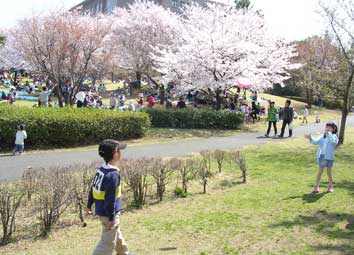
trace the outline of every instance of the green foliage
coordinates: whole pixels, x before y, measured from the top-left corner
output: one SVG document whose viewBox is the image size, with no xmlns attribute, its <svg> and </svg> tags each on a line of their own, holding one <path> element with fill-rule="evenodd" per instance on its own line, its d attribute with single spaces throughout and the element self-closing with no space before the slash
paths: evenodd
<svg viewBox="0 0 354 255">
<path fill-rule="evenodd" d="M 251 1 L 249 0 L 235 0 L 236 8 L 239 9 L 246 9 L 246 10 L 251 8 Z"/>
<path fill-rule="evenodd" d="M 175 196 L 177 197 L 186 198 L 188 195 L 182 188 L 178 187 L 176 187 L 174 191 Z"/>
<path fill-rule="evenodd" d="M 5 42 L 6 37 L 2 35 L 0 35 L 0 46 L 2 46 L 6 43 Z"/>
<path fill-rule="evenodd" d="M 191 129 L 189 128 L 210 129 L 238 129 L 243 122 L 243 115 L 238 113 L 226 111 L 205 110 L 195 109 L 171 110 L 154 108 L 144 110 L 151 116 L 152 126 L 156 127 L 167 128 L 184 128 Z"/>
<path fill-rule="evenodd" d="M 32 108 L 0 105 L 0 134 L 3 140 L 2 147 L 12 147 L 14 142 L 16 127 L 20 124 L 25 124 L 28 135 L 25 145 L 33 148 L 44 147 L 58 147 L 77 146 L 93 144 L 97 143 L 105 139 L 115 139 L 122 140 L 143 137 L 150 125 L 149 116 L 144 113 L 128 113 L 130 112 L 119 113 L 112 111 L 108 111 L 92 109 L 60 108 Z"/>
</svg>

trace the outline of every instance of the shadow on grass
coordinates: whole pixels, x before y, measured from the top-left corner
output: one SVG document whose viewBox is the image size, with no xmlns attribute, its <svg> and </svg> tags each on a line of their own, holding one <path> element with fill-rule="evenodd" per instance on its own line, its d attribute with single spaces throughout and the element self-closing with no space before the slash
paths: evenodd
<svg viewBox="0 0 354 255">
<path fill-rule="evenodd" d="M 354 182 L 347 181 L 343 181 L 341 182 L 336 182 L 335 186 L 336 188 L 345 189 L 351 192 L 354 197 Z"/>
<path fill-rule="evenodd" d="M 172 251 L 177 250 L 177 247 L 164 247 L 159 249 L 161 251 Z"/>
<path fill-rule="evenodd" d="M 272 137 L 260 136 L 255 137 L 258 139 L 272 139 Z"/>
<path fill-rule="evenodd" d="M 328 193 L 316 193 L 312 192 L 312 193 L 301 195 L 303 196 L 293 196 L 286 199 L 285 200 L 301 199 L 300 198 L 305 202 L 308 203 L 314 203 L 318 201 Z"/>
<path fill-rule="evenodd" d="M 223 188 L 230 188 L 235 186 L 240 185 L 243 183 L 239 181 L 235 181 L 224 179 L 226 180 L 222 180 L 220 183 L 220 186 Z"/>
<path fill-rule="evenodd" d="M 353 246 L 343 244 L 345 245 L 324 245 L 312 246 L 313 249 L 318 252 L 326 252 L 326 254 L 336 254 L 349 255 L 353 255 L 354 253 Z"/>
<path fill-rule="evenodd" d="M 344 213 L 335 213 L 324 211 L 318 211 L 310 215 L 298 215 L 295 219 L 282 222 L 270 225 L 270 227 L 277 228 L 292 228 L 298 226 L 311 229 L 315 232 L 325 236 L 329 239 L 334 240 L 342 239 L 345 243 L 338 245 L 326 245 L 320 244 L 317 246 L 312 246 L 315 251 L 321 250 L 324 251 L 329 252 L 328 255 L 335 251 L 340 254 L 354 254 L 354 228 L 352 228 L 354 221 L 354 216 L 350 214 Z"/>
</svg>

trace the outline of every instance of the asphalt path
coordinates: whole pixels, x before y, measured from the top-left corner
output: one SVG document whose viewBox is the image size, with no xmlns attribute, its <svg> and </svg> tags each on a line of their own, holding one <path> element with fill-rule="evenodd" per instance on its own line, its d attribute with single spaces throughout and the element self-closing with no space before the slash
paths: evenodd
<svg viewBox="0 0 354 255">
<path fill-rule="evenodd" d="M 151 157 L 177 157 L 190 156 L 203 150 L 214 150 L 218 149 L 225 150 L 239 149 L 249 145 L 254 145 L 258 146 L 266 143 L 279 141 L 284 139 L 273 139 L 264 137 L 264 132 L 249 132 L 225 137 L 214 137 L 181 141 L 176 141 L 165 143 L 136 146 L 128 147 L 122 154 L 123 158 L 128 159 Z M 0 182 L 18 179 L 21 178 L 23 172 L 30 167 L 34 168 L 43 167 L 49 167 L 58 165 L 62 166 L 79 163 L 90 163 L 100 160 L 97 150 L 85 150 L 81 151 L 68 151 L 56 152 L 30 153 L 19 156 L 12 156 L 0 155 Z M 324 131 L 324 123 L 318 124 L 311 124 L 303 126 L 295 127 L 294 132 L 294 138 L 302 136 L 308 133 L 318 133 Z M 354 126 L 354 115 L 347 118 L 347 126 Z"/>
</svg>

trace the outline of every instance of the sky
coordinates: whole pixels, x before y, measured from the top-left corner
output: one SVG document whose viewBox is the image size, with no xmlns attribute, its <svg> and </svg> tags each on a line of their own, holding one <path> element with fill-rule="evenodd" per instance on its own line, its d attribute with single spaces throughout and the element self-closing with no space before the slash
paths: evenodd
<svg viewBox="0 0 354 255">
<path fill-rule="evenodd" d="M 271 32 L 279 36 L 289 40 L 301 40 L 306 38 L 309 36 L 323 34 L 325 27 L 321 22 L 321 17 L 316 13 L 317 9 L 318 0 L 251 0 L 255 9 L 260 9 L 265 16 L 266 22 Z M 0 29 L 15 25 L 17 20 L 32 14 L 33 13 L 44 12 L 56 8 L 70 8 L 81 2 L 81 0 L 0 0 L 0 9 L 2 10 L 0 14 Z"/>
</svg>

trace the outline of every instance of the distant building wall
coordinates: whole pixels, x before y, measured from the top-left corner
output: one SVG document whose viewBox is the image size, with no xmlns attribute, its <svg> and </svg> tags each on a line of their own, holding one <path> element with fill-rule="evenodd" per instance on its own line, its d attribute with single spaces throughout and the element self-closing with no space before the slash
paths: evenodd
<svg viewBox="0 0 354 255">
<path fill-rule="evenodd" d="M 72 8 L 72 10 L 76 9 L 80 9 L 81 12 L 86 13 L 90 13 L 94 14 L 101 13 L 111 13 L 115 7 L 119 7 L 123 8 L 128 6 L 130 4 L 134 3 L 135 0 L 86 0 L 78 5 Z M 201 5 L 205 5 L 209 0 L 152 0 L 156 3 L 161 5 L 165 8 L 169 9 L 174 12 L 180 13 L 183 7 L 192 3 L 193 2 L 197 3 Z"/>
</svg>

